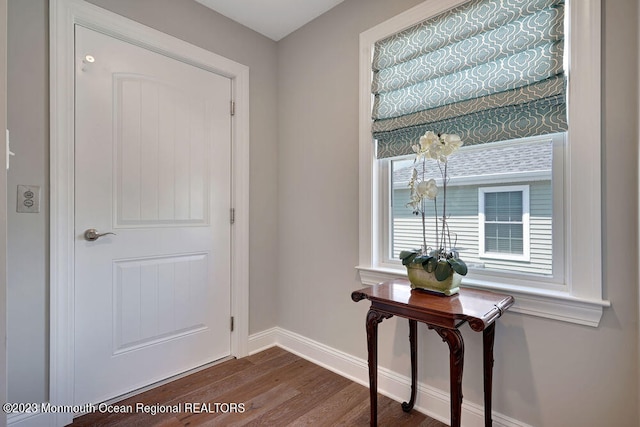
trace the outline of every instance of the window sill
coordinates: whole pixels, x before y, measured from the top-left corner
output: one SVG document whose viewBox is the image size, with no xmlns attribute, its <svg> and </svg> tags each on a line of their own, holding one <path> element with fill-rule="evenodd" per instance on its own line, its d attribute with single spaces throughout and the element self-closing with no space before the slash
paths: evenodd
<svg viewBox="0 0 640 427">
<path fill-rule="evenodd" d="M 476 280 L 463 279 L 462 285 L 468 287 L 479 288 L 508 293 L 515 298 L 515 302 L 510 311 L 534 316 L 594 327 L 598 327 L 604 308 L 611 305 L 608 300 L 582 298 L 571 295 L 567 292 L 508 286 Z M 362 284 L 367 285 L 375 285 L 384 281 L 396 278 L 407 278 L 406 271 L 397 269 L 357 266 Z"/>
</svg>

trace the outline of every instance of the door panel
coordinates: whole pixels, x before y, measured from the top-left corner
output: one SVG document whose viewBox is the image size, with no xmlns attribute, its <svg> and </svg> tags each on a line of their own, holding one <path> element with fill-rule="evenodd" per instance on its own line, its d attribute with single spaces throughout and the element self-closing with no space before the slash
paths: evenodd
<svg viewBox="0 0 640 427">
<path fill-rule="evenodd" d="M 232 85 L 229 79 L 85 28 L 76 26 L 75 254 L 75 404 L 100 402 L 229 355 L 230 351 L 230 168 L 231 125 L 229 107 Z M 114 233 L 89 242 L 83 237 L 86 229 Z"/>
<path fill-rule="evenodd" d="M 177 88 L 138 76 L 116 75 L 114 81 L 116 92 L 115 130 L 117 156 L 115 160 L 116 194 L 116 226 L 154 227 L 162 224 L 201 225 L 208 223 L 209 187 L 207 172 L 211 168 L 208 146 L 213 129 L 207 118 L 211 116 L 212 107 L 206 99 L 181 92 Z"/>
<path fill-rule="evenodd" d="M 143 347 L 160 343 L 201 331 L 206 328 L 206 303 L 200 296 L 206 294 L 208 254 L 197 254 L 184 256 L 163 257 L 152 259 L 118 261 L 114 263 L 114 354 L 118 354 Z"/>
</svg>

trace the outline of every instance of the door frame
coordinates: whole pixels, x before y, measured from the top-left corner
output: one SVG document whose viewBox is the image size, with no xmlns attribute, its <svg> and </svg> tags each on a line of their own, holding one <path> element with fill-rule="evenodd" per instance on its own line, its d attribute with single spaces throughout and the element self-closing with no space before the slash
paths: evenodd
<svg viewBox="0 0 640 427">
<path fill-rule="evenodd" d="M 74 369 L 74 130 L 74 77 L 75 71 L 74 46 L 74 28 L 77 24 L 229 78 L 232 83 L 232 96 L 235 106 L 232 124 L 232 145 L 231 208 L 235 208 L 235 217 L 231 232 L 231 313 L 234 318 L 234 329 L 231 335 L 231 355 L 241 357 L 248 355 L 249 270 L 246 260 L 249 247 L 249 68 L 216 54 L 81 0 L 50 0 L 50 204 L 50 347 L 49 400 L 51 404 L 70 405 L 73 401 Z M 54 425 L 62 425 L 72 421 L 72 414 L 58 414 Z"/>
</svg>

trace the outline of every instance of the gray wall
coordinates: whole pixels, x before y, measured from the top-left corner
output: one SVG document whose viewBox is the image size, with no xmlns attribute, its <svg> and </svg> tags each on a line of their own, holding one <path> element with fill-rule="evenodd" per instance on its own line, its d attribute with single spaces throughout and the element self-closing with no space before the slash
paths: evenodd
<svg viewBox="0 0 640 427">
<path fill-rule="evenodd" d="M 9 0 L 9 66 L 9 126 L 16 155 L 9 173 L 8 185 L 9 235 L 8 239 L 9 361 L 9 401 L 35 402 L 46 401 L 48 384 L 48 239 L 48 142 L 49 123 L 48 116 L 48 0 Z M 277 43 L 190 0 L 93 0 L 95 4 L 250 67 L 251 166 L 250 177 L 250 252 L 261 256 L 250 257 L 250 334 L 276 326 L 276 253 L 274 249 L 277 238 L 277 112 L 275 107 L 277 98 Z M 43 187 L 43 211 L 39 214 L 16 214 L 16 184 L 39 185 Z"/>
<path fill-rule="evenodd" d="M 6 170 L 0 167 L 0 341 L 0 401 L 4 402 L 8 401 L 7 396 L 7 355 L 6 348 L 7 344 L 6 335 L 7 328 L 6 279 L 7 270 L 6 269 L 6 259 L 7 253 L 6 246 L 7 214 L 6 201 Z M 7 17 L 7 0 L 0 0 L 0 45 L 0 129 L 6 129 L 7 95 L 6 91 L 7 89 L 6 83 L 7 69 L 6 63 L 7 35 L 6 27 Z M 0 418 L 0 427 L 6 426 L 6 415 L 3 414 Z M 5 164 L 5 153 L 3 150 L 0 154 L 0 165 Z"/>
<path fill-rule="evenodd" d="M 8 128 L 11 133 L 11 146 L 16 155 L 12 159 L 7 181 L 8 237 L 8 363 L 9 402 L 39 402 L 47 400 L 48 354 L 48 239 L 48 123 L 48 2 L 35 0 L 10 0 L 8 5 Z M 38 185 L 43 189 L 41 197 L 41 213 L 16 213 L 17 184 Z"/>
<path fill-rule="evenodd" d="M 348 294 L 360 286 L 353 267 L 358 263 L 358 34 L 413 5 L 419 1 L 347 0 L 315 21 L 279 42 L 279 244 L 279 326 L 360 358 L 366 358 L 364 322 L 367 306 L 364 302 L 353 304 Z M 497 327 L 494 408 L 501 413 L 534 426 L 638 426 L 638 385 L 637 186 L 637 63 L 637 0 L 604 0 L 603 79 L 603 142 L 604 297 L 611 300 L 613 307 L 606 309 L 600 327 L 593 328 L 512 313 L 503 316 Z M 448 390 L 448 351 L 438 336 L 420 327 L 420 380 L 429 385 Z M 381 324 L 380 365 L 408 376 L 407 325 L 392 319 Z M 481 346 L 479 335 L 465 328 L 466 350 L 464 392 L 466 401 L 482 403 Z M 576 190 L 588 194 L 590 187 Z"/>
</svg>

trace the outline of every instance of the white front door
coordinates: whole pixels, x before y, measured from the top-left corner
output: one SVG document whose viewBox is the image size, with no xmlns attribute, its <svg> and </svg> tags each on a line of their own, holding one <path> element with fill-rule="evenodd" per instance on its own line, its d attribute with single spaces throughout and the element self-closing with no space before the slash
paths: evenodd
<svg viewBox="0 0 640 427">
<path fill-rule="evenodd" d="M 75 120 L 75 331 L 74 402 L 78 404 L 101 402 L 201 365 L 230 355 L 230 279 L 231 117 L 229 108 L 231 97 L 230 79 L 76 25 Z M 85 232 L 91 229 L 107 234 L 93 241 L 87 240 Z"/>
</svg>

